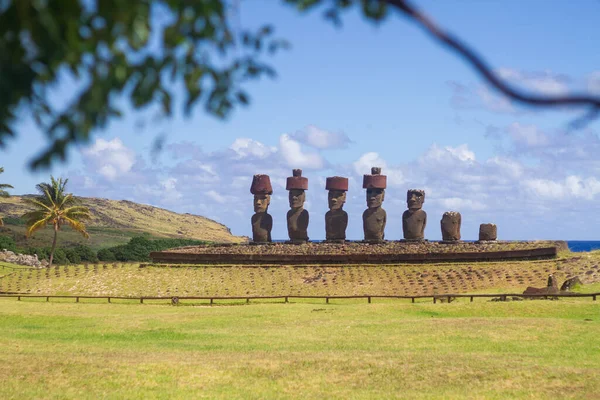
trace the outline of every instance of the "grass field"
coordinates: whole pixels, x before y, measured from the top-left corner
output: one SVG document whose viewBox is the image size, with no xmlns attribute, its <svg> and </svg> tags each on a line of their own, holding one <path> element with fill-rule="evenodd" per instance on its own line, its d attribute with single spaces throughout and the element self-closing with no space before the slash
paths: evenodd
<svg viewBox="0 0 600 400">
<path fill-rule="evenodd" d="M 323 299 L 252 301 L 219 300 L 211 307 L 207 301 L 185 300 L 175 307 L 165 300 L 144 301 L 81 299 L 79 304 L 72 299 L 30 299 L 0 298 L 1 399 L 192 398 L 276 399 L 451 398 L 527 398 L 594 399 L 600 392 L 600 302 L 589 298 L 529 301 L 493 302 L 479 298 L 432 304 L 431 299 L 403 300 L 375 299 L 370 305 L 363 299 L 334 299 L 327 305 Z M 528 285 L 543 286 L 550 272 L 561 282 L 568 276 L 579 275 L 585 283 L 578 291 L 600 293 L 600 252 L 562 255 L 561 259 L 529 262 L 426 265 L 269 267 L 263 266 L 143 266 L 136 264 L 65 265 L 40 270 L 0 262 L 0 290 L 34 294 L 137 296 L 205 296 L 403 294 L 463 292 L 474 293 L 521 292 Z"/>
<path fill-rule="evenodd" d="M 2 348 L 0 399 L 123 398 L 197 398 L 282 399 L 305 398 L 353 399 L 370 398 L 538 398 L 596 398 L 600 392 L 600 302 L 568 300 L 497 303 L 488 302 L 433 304 L 386 301 L 368 304 L 345 300 L 326 305 L 319 301 L 284 304 L 262 304 L 215 306 L 187 306 L 45 302 L 30 300 L 0 299 L 0 341 Z"/>
</svg>

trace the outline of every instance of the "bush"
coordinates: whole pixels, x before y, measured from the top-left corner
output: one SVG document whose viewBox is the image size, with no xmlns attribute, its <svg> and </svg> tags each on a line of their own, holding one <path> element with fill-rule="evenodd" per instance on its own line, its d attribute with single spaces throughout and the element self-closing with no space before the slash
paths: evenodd
<svg viewBox="0 0 600 400">
<path fill-rule="evenodd" d="M 4 248 L 10 251 L 16 252 L 17 250 L 16 244 L 13 238 L 8 236 L 0 236 L 0 250 L 1 252 Z"/>
<path fill-rule="evenodd" d="M 69 255 L 69 259 L 72 263 L 89 262 L 94 263 L 98 262 L 98 258 L 95 252 L 89 247 L 85 245 L 78 245 L 71 249 L 74 256 L 78 257 L 80 261 L 74 261 Z"/>
<path fill-rule="evenodd" d="M 97 258 L 101 261 L 116 261 L 116 258 L 114 254 L 111 250 L 107 248 L 108 249 L 103 249 L 99 250 L 97 254 Z"/>
<path fill-rule="evenodd" d="M 151 261 L 149 256 L 150 252 L 166 250 L 170 248 L 193 245 L 203 244 L 207 242 L 197 240 L 187 239 L 163 239 L 151 240 L 142 236 L 132 238 L 126 245 L 116 246 L 98 251 L 98 258 L 102 261 Z"/>
<path fill-rule="evenodd" d="M 64 250 L 66 257 L 71 264 L 77 264 L 81 263 L 81 258 L 74 248 L 69 248 Z M 55 257 L 56 259 L 56 254 Z"/>
<path fill-rule="evenodd" d="M 35 248 L 37 247 L 30 247 L 23 249 L 17 249 L 17 253 L 32 255 L 37 254 L 39 260 L 44 260 L 49 261 L 51 249 L 51 247 Z M 54 253 L 53 264 L 61 265 L 62 264 L 76 263 L 78 261 L 71 261 L 66 253 L 69 253 L 71 249 L 64 250 L 60 248 L 56 248 Z"/>
</svg>

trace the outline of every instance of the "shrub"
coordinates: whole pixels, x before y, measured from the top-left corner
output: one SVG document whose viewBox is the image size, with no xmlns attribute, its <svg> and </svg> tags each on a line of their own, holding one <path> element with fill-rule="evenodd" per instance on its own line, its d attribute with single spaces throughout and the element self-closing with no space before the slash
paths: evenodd
<svg viewBox="0 0 600 400">
<path fill-rule="evenodd" d="M 98 258 L 95 252 L 89 247 L 85 245 L 78 245 L 70 249 L 74 254 L 78 257 L 80 261 L 75 261 L 69 257 L 69 259 L 72 263 L 89 262 L 94 263 L 98 262 Z"/>
<path fill-rule="evenodd" d="M 166 250 L 166 249 L 190 245 L 203 244 L 207 242 L 190 239 L 160 239 L 152 240 L 142 236 L 134 237 L 125 245 L 116 246 L 98 251 L 98 258 L 102 261 L 151 261 L 149 256 L 150 252 Z"/>
<path fill-rule="evenodd" d="M 10 251 L 16 252 L 17 250 L 16 244 L 13 238 L 8 236 L 0 236 L 0 250 L 1 252 L 4 248 Z"/>
<path fill-rule="evenodd" d="M 116 258 L 114 254 L 111 250 L 107 248 L 108 249 L 103 249 L 99 250 L 97 254 L 97 258 L 101 261 L 116 261 Z"/>
</svg>

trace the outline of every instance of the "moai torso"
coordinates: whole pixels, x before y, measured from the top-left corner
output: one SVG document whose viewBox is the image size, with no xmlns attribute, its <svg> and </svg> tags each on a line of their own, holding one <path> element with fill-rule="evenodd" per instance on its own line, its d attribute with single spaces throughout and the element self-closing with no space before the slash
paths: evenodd
<svg viewBox="0 0 600 400">
<path fill-rule="evenodd" d="M 450 242 L 459 241 L 461 238 L 460 227 L 461 229 L 461 214 L 457 212 L 451 212 L 445 212 L 440 222 L 441 226 L 442 236 L 442 241 Z"/>
<path fill-rule="evenodd" d="M 346 230 L 348 222 L 348 214 L 343 210 L 339 209 L 337 210 L 331 210 L 326 213 L 325 218 L 326 236 L 326 240 L 346 240 Z"/>
<path fill-rule="evenodd" d="M 268 213 L 264 212 L 260 212 L 254 214 L 251 219 L 253 238 L 253 242 L 271 242 L 272 218 Z"/>
<path fill-rule="evenodd" d="M 480 224 L 479 236 L 479 240 L 482 241 L 493 241 L 497 240 L 497 226 L 494 224 L 490 223 Z"/>
<path fill-rule="evenodd" d="M 403 227 L 403 234 L 405 240 L 424 240 L 424 232 L 426 225 L 427 221 L 427 217 L 426 212 L 421 209 L 413 210 L 415 211 L 409 209 L 404 212 L 402 217 Z"/>
<path fill-rule="evenodd" d="M 386 222 L 386 211 L 381 207 L 374 208 L 369 208 L 363 212 L 363 219 L 364 239 L 367 241 L 380 241 L 384 240 L 384 233 Z"/>
<path fill-rule="evenodd" d="M 292 209 L 288 211 L 287 216 L 287 221 L 288 233 L 290 240 L 295 241 L 307 241 L 309 240 L 307 232 L 309 221 L 309 215 L 308 211 L 302 208 L 297 209 Z"/>
</svg>

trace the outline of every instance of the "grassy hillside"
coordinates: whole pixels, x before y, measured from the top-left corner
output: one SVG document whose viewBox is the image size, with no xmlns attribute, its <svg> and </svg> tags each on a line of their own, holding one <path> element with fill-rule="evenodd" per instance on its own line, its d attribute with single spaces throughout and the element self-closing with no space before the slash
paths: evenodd
<svg viewBox="0 0 600 400">
<path fill-rule="evenodd" d="M 67 246 L 77 244 L 86 244 L 95 249 L 103 248 L 127 243 L 131 237 L 143 234 L 148 234 L 153 237 L 184 238 L 221 242 L 243 242 L 244 238 L 232 235 L 226 226 L 204 217 L 188 214 L 180 214 L 160 208 L 139 204 L 124 200 L 120 201 L 96 198 L 81 198 L 84 205 L 91 209 L 92 218 L 87 225 L 91 237 L 89 241 L 66 226 L 59 236 L 59 246 Z M 23 221 L 18 218 L 28 211 L 28 206 L 21 202 L 21 196 L 13 196 L 5 199 L 0 199 L 0 214 L 4 216 L 5 226 L 0 229 L 0 235 L 12 235 L 19 246 L 28 246 L 37 247 L 48 246 L 51 242 L 52 231 L 49 227 L 44 231 L 39 232 L 29 240 L 25 240 L 25 228 Z"/>
</svg>

